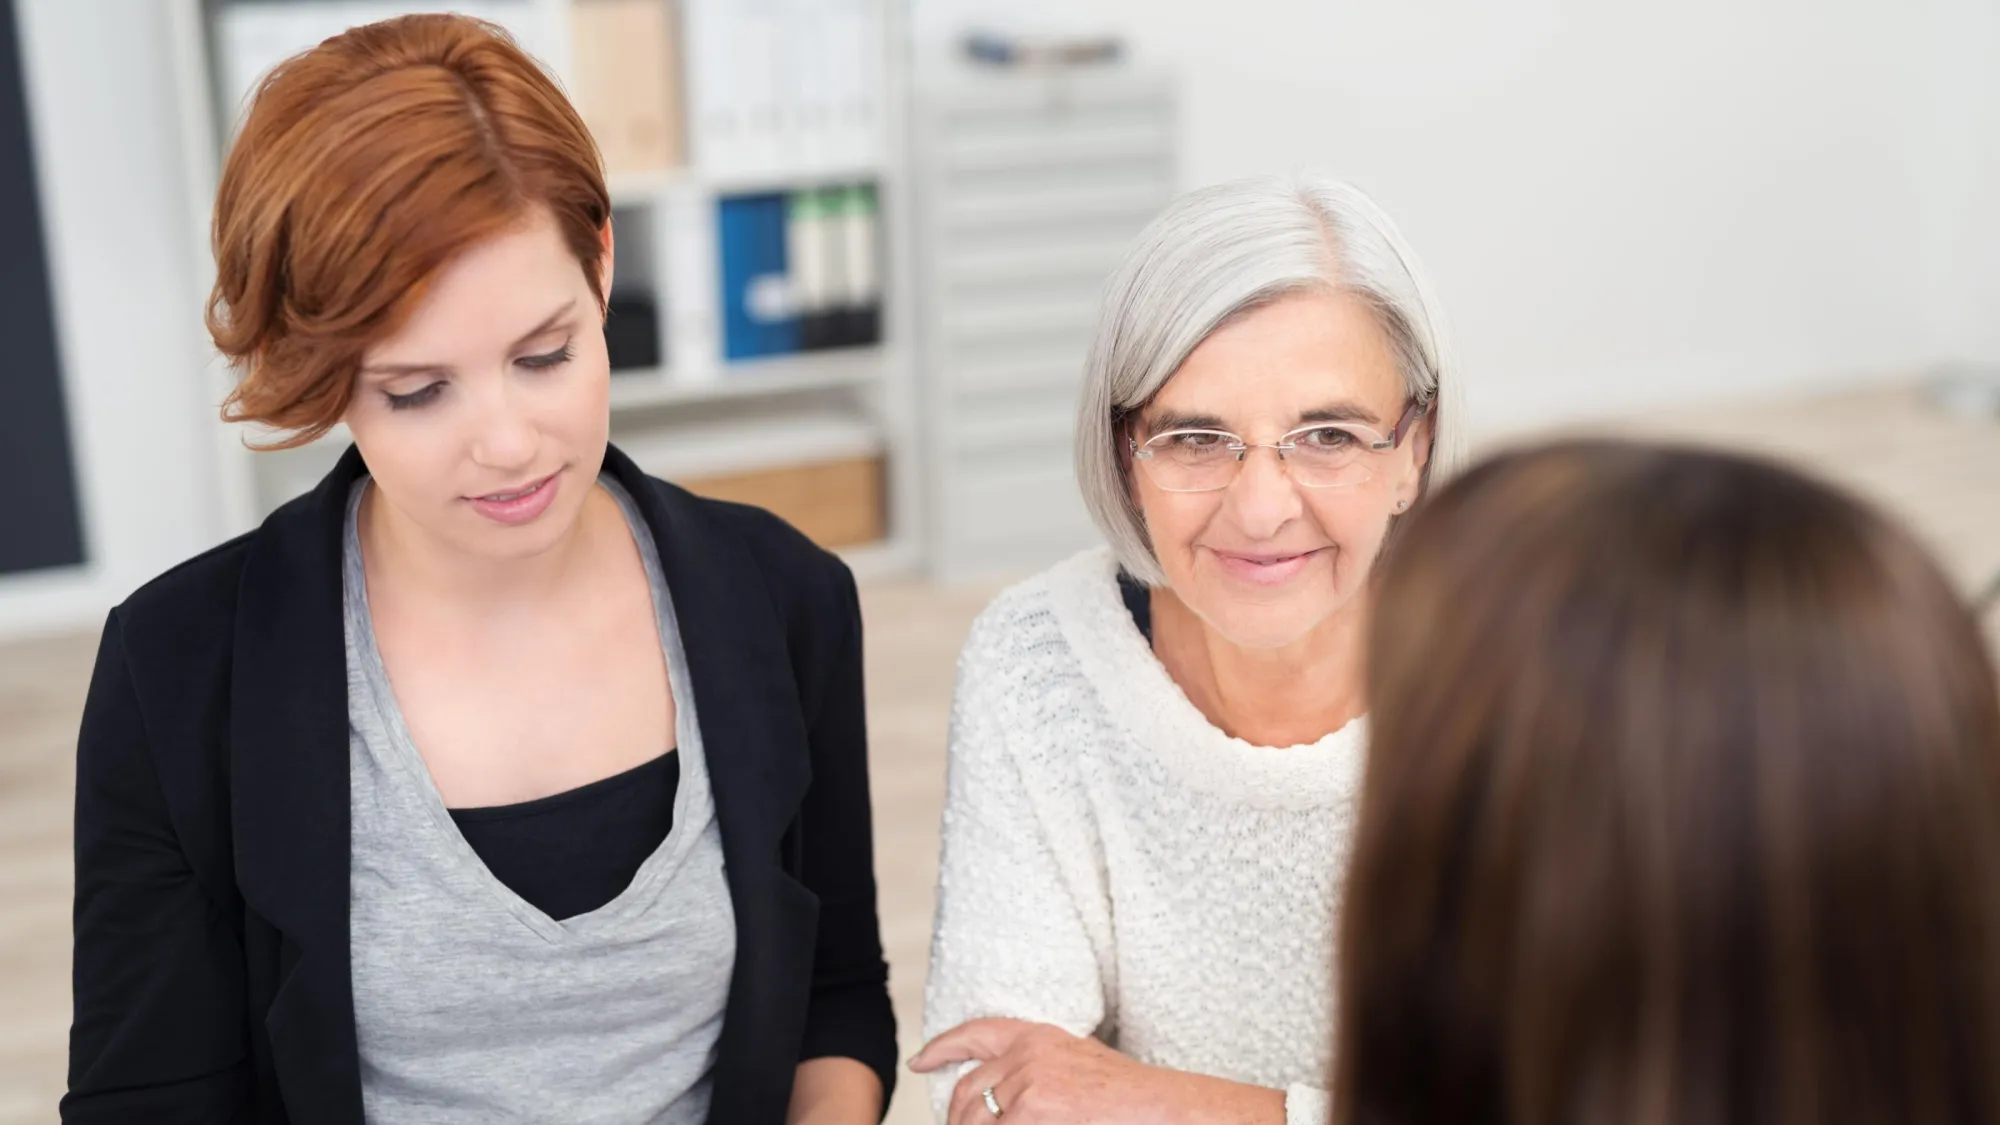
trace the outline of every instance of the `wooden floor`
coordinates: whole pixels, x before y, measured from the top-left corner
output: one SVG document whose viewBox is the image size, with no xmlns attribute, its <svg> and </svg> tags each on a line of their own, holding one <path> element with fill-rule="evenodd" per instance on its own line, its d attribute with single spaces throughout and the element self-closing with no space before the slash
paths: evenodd
<svg viewBox="0 0 2000 1125">
<path fill-rule="evenodd" d="M 50 1122 L 63 1082 L 68 996 L 69 825 L 75 728 L 96 638 L 78 636 L 0 648 L 0 1125 Z M 1972 425 L 1937 416 L 1913 392 L 1886 390 L 1692 416 L 1680 415 L 1591 427 L 1595 431 L 1697 437 L 1790 457 L 1853 486 L 1908 519 L 1967 588 L 2000 570 L 2000 425 Z M 876 586 L 864 592 L 883 924 L 906 1057 L 914 1049 L 929 931 L 943 765 L 943 744 L 954 656 L 967 626 L 994 588 L 945 590 L 918 584 Z M 890 1116 L 895 1125 L 928 1121 L 918 1081 L 906 1081 Z"/>
</svg>

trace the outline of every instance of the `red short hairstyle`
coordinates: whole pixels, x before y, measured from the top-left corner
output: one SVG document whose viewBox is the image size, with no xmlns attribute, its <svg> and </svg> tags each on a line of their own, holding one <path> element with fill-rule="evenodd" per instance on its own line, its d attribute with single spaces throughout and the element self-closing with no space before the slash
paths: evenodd
<svg viewBox="0 0 2000 1125">
<path fill-rule="evenodd" d="M 261 83 L 222 171 L 211 232 L 218 273 L 205 318 L 215 344 L 242 376 L 222 407 L 225 420 L 258 422 L 291 433 L 272 447 L 299 445 L 323 434 L 345 412 L 364 350 L 397 330 L 437 270 L 460 252 L 519 223 L 539 208 L 550 213 L 602 305 L 599 270 L 610 204 L 598 151 L 581 118 L 554 82 L 503 30 L 482 21 L 451 15 L 411 15 L 354 28 L 282 63 Z"/>
</svg>

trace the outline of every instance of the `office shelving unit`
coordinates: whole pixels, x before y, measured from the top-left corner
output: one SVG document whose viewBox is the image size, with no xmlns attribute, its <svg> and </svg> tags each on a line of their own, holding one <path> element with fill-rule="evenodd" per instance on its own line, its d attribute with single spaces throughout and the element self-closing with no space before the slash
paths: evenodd
<svg viewBox="0 0 2000 1125">
<path fill-rule="evenodd" d="M 1127 246 L 1176 192 L 1178 98 L 1171 74 L 1120 67 L 1005 71 L 956 66 L 922 74 L 913 103 L 911 148 L 920 362 L 925 373 L 926 482 L 932 492 L 926 556 L 932 573 L 948 580 L 1033 569 L 1100 539 L 1083 506 L 1073 470 L 1072 435 L 1078 386 L 1104 282 Z"/>
<path fill-rule="evenodd" d="M 699 130 L 690 122 L 682 167 L 609 173 L 617 231 L 619 284 L 634 276 L 653 294 L 661 333 L 659 367 L 613 371 L 611 437 L 651 471 L 670 479 L 788 467 L 822 455 L 880 455 L 883 465 L 883 539 L 841 551 L 863 577 L 914 571 L 923 565 L 917 395 L 911 360 L 902 136 L 907 83 L 900 44 L 906 27 L 902 0 L 847 0 L 866 9 L 874 137 L 867 160 L 768 160 L 753 166 L 712 161 Z M 718 209 L 727 196 L 871 183 L 879 200 L 877 254 L 882 282 L 880 339 L 872 344 L 733 361 L 724 359 Z M 188 216 L 202 248 L 204 284 L 213 274 L 207 255 L 209 213 L 220 163 L 240 108 L 241 65 L 228 65 L 221 25 L 235 7 L 308 3 L 304 0 L 170 0 L 176 7 L 174 43 L 186 113 L 195 214 Z M 231 534 L 250 528 L 285 500 L 309 488 L 347 446 L 348 436 L 340 429 L 301 449 L 267 453 L 249 451 L 241 428 L 218 425 L 224 518 Z M 572 5 L 593 0 L 344 0 L 361 23 L 405 11 L 463 10 L 497 19 L 572 92 Z M 733 0 L 767 14 L 814 0 Z M 233 376 L 218 359 L 207 374 L 218 402 Z M 681 36 L 682 57 L 695 46 Z M 677 9 L 687 0 L 656 0 Z"/>
</svg>

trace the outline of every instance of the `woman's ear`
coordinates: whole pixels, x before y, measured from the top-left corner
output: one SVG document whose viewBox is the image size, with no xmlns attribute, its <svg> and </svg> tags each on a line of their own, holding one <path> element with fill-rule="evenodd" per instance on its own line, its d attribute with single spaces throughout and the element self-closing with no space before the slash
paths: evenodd
<svg viewBox="0 0 2000 1125">
<path fill-rule="evenodd" d="M 1414 467 L 1421 473 L 1427 466 L 1433 446 L 1435 423 L 1435 414 L 1427 412 L 1418 420 L 1415 431 L 1411 436 L 1413 461 Z"/>
<path fill-rule="evenodd" d="M 1433 443 L 1434 417 L 1427 413 L 1416 422 L 1407 440 L 1411 450 L 1411 465 L 1395 492 L 1398 512 L 1406 511 L 1420 499 Z"/>
</svg>

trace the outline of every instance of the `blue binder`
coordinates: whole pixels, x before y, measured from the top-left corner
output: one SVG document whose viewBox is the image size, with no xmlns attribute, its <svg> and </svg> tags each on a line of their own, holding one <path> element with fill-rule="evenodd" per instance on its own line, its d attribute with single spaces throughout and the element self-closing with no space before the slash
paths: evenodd
<svg viewBox="0 0 2000 1125">
<path fill-rule="evenodd" d="M 717 205 L 725 359 L 736 360 L 795 352 L 799 347 L 799 323 L 788 272 L 786 245 L 787 200 L 781 193 L 726 197 Z"/>
</svg>

